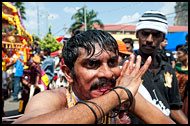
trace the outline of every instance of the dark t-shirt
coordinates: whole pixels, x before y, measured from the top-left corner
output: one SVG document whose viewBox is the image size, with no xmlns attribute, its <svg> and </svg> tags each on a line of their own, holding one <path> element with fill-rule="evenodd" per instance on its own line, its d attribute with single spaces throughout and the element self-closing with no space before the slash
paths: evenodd
<svg viewBox="0 0 190 126">
<path fill-rule="evenodd" d="M 159 61 L 160 66 L 154 76 L 153 75 L 149 70 L 147 70 L 142 78 L 143 82 L 143 91 L 141 90 L 138 91 L 142 96 L 162 111 L 165 115 L 170 116 L 170 110 L 173 109 L 179 109 L 183 104 L 181 101 L 179 91 L 179 89 L 176 76 L 174 71 L 170 64 L 162 60 L 157 56 L 157 60 Z M 138 54 L 137 50 L 133 53 L 137 56 Z M 124 59 L 121 63 L 122 66 L 123 64 L 126 59 Z M 141 66 L 145 63 L 143 62 L 142 61 Z M 135 119 L 131 122 L 135 121 Z"/>
<path fill-rule="evenodd" d="M 163 50 L 159 49 L 158 50 L 158 57 L 159 55 L 162 59 L 163 60 L 169 63 L 170 65 L 171 63 L 171 61 L 175 61 L 175 59 L 171 51 L 170 50 L 162 49 Z"/>
</svg>

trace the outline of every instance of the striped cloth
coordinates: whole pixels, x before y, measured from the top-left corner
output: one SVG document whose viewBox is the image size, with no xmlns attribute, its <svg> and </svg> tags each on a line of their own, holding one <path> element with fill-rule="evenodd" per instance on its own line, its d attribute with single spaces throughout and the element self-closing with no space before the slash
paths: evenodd
<svg viewBox="0 0 190 126">
<path fill-rule="evenodd" d="M 168 24 L 165 14 L 161 12 L 157 11 L 146 11 L 140 18 L 138 23 L 136 25 L 136 32 L 142 29 L 149 29 L 156 30 L 162 32 L 166 35 L 168 31 Z"/>
</svg>

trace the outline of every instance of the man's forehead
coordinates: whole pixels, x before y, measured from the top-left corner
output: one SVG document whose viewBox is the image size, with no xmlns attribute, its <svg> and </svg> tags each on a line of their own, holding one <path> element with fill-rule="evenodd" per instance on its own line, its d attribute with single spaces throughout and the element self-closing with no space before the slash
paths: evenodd
<svg viewBox="0 0 190 126">
<path fill-rule="evenodd" d="M 102 55 L 106 56 L 106 54 L 109 58 L 117 55 L 115 53 L 108 50 L 106 50 L 106 51 L 101 48 L 100 47 L 98 44 L 95 44 L 95 51 L 93 55 L 92 55 L 93 52 L 90 53 L 92 54 L 88 54 L 87 55 L 87 51 L 83 48 L 79 48 L 80 54 L 81 55 L 77 58 L 84 58 L 82 59 L 91 58 L 98 58 L 102 57 Z"/>
<path fill-rule="evenodd" d="M 141 30 L 147 32 L 158 33 L 159 32 L 160 34 L 160 31 L 152 29 L 143 29 Z"/>
</svg>

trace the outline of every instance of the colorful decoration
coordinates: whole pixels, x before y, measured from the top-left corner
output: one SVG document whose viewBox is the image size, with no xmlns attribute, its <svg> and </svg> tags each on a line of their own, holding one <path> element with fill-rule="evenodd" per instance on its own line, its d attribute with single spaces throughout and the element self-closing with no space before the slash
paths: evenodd
<svg viewBox="0 0 190 126">
<path fill-rule="evenodd" d="M 13 12 L 12 12 L 14 16 L 13 18 L 8 15 L 4 14 L 2 10 L 2 19 L 4 19 L 8 21 L 10 25 L 11 24 L 13 26 L 15 26 L 18 31 L 19 36 L 20 35 L 24 35 L 25 33 L 30 40 L 32 45 L 33 40 L 32 36 L 27 32 L 23 26 L 24 26 L 22 23 L 22 21 L 20 17 L 19 18 L 19 14 L 16 8 L 12 3 L 8 2 L 2 2 L 2 3 L 13 10 Z"/>
<path fill-rule="evenodd" d="M 22 22 L 21 18 L 20 13 L 14 5 L 10 2 L 2 2 L 2 7 L 4 7 L 4 11 L 2 8 L 2 20 L 8 21 L 8 23 L 9 24 L 15 27 L 15 28 L 11 33 L 11 37 L 10 35 L 7 39 L 6 37 L 9 35 L 3 33 L 2 36 L 5 36 L 2 38 L 6 38 L 2 41 L 2 47 L 8 48 L 12 50 L 10 51 L 13 53 L 17 54 L 17 59 L 18 57 L 18 53 L 14 52 L 15 51 L 11 49 L 17 49 L 18 49 L 23 52 L 24 60 L 24 64 L 26 64 L 26 63 L 29 58 L 30 53 L 28 52 L 30 51 L 29 46 L 33 43 L 33 39 L 31 35 L 27 32 Z M 11 61 L 8 59 L 6 59 L 6 62 Z M 18 31 L 18 34 L 15 35 L 15 32 Z M 8 25 L 7 26 L 5 23 L 6 27 L 6 29 Z M 19 42 L 17 41 L 19 38 Z M 18 37 L 19 35 L 20 37 L 20 38 Z M 8 12 L 10 13 L 7 13 Z"/>
</svg>

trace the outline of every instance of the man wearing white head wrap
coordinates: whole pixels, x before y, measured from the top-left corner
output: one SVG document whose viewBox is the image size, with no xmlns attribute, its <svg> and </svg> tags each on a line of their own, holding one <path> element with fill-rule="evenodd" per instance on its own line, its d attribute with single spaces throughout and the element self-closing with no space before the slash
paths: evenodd
<svg viewBox="0 0 190 126">
<path fill-rule="evenodd" d="M 136 32 L 142 29 L 151 29 L 156 30 L 162 32 L 166 35 L 168 30 L 168 25 L 166 17 L 164 13 L 157 11 L 149 11 L 145 12 L 139 20 L 139 21 L 136 25 Z"/>
<path fill-rule="evenodd" d="M 180 97 L 179 90 L 175 73 L 173 69 L 170 64 L 160 59 L 160 58 L 157 54 L 160 43 L 165 39 L 165 35 L 167 34 L 168 30 L 168 25 L 166 17 L 164 13 L 157 11 L 146 11 L 142 16 L 136 26 L 136 36 L 139 40 L 139 50 L 135 51 L 134 53 L 136 56 L 139 55 L 142 57 L 142 64 L 144 64 L 143 62 L 150 56 L 152 57 L 152 61 L 147 71 L 142 78 L 143 82 L 138 91 L 140 94 L 144 96 L 144 98 L 154 105 L 159 109 L 167 116 L 171 117 L 173 119 L 178 123 L 186 124 L 188 123 L 187 119 L 184 114 L 181 110 L 182 103 Z M 124 63 L 125 59 L 121 64 Z"/>
</svg>

